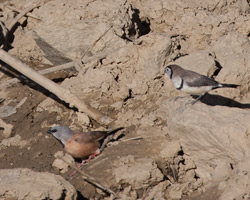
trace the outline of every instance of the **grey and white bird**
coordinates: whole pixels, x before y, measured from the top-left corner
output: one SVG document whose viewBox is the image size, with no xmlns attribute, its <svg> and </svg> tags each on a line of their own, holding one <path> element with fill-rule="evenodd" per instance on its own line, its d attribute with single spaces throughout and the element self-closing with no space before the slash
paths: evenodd
<svg viewBox="0 0 250 200">
<path fill-rule="evenodd" d="M 174 64 L 170 65 L 165 68 L 165 72 L 170 78 L 172 82 L 176 89 L 182 91 L 191 95 L 198 95 L 198 98 L 192 103 L 194 103 L 201 99 L 206 93 L 217 88 L 236 88 L 240 85 L 232 84 L 226 84 L 220 83 L 213 79 L 190 70 L 186 70 L 179 66 Z"/>
</svg>

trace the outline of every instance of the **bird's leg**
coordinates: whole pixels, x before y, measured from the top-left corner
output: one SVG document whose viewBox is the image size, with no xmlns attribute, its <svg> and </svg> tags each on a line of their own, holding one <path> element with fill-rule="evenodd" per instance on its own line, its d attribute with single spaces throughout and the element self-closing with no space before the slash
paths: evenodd
<svg viewBox="0 0 250 200">
<path fill-rule="evenodd" d="M 81 160 L 83 161 L 79 164 L 78 164 L 77 168 L 80 169 L 81 169 L 81 167 L 87 163 L 86 160 Z M 68 176 L 67 180 L 68 179 L 69 180 L 70 179 L 78 172 L 75 170 Z"/>
<path fill-rule="evenodd" d="M 82 166 L 89 163 L 90 160 L 94 158 L 102 152 L 98 149 L 94 152 L 94 153 L 89 156 L 88 159 L 83 159 L 81 163 L 79 164 L 78 164 L 77 168 L 80 169 L 81 169 Z M 77 172 L 76 170 L 74 171 L 73 171 L 71 175 L 66 179 L 68 179 L 72 178 Z"/>
<path fill-rule="evenodd" d="M 78 164 L 77 168 L 81 169 L 82 166 L 89 163 L 91 159 L 95 158 L 97 156 L 101 153 L 100 149 L 97 149 L 93 154 L 89 155 L 90 156 L 86 159 L 83 159 L 81 163 L 79 164 Z"/>
<path fill-rule="evenodd" d="M 206 93 L 199 95 L 195 100 L 190 103 L 193 105 L 204 97 L 207 93 Z"/>
<path fill-rule="evenodd" d="M 106 145 L 113 137 L 113 135 L 110 135 L 106 137 L 103 142 L 100 148 L 98 149 L 92 154 L 87 158 L 89 159 L 83 160 L 82 161 L 78 166 L 79 169 L 84 165 L 88 163 L 89 163 L 89 161 L 99 155 L 103 150 Z"/>
<path fill-rule="evenodd" d="M 178 101 L 176 100 L 186 98 L 189 96 L 178 96 L 174 98 L 174 101 Z"/>
<path fill-rule="evenodd" d="M 97 156 L 101 153 L 100 149 L 97 149 L 93 154 L 89 155 L 88 159 L 83 159 L 81 163 L 77 166 L 80 170 L 82 166 L 89 163 L 89 161 Z"/>
</svg>

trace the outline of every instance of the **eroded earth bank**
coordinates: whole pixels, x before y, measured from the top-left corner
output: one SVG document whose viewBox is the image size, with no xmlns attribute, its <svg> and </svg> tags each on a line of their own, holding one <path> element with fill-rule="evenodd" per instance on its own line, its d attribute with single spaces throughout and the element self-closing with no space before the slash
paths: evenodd
<svg viewBox="0 0 250 200">
<path fill-rule="evenodd" d="M 118 199 L 218 199 L 250 199 L 250 41 L 250 9 L 248 0 L 175 0 L 138 0 L 51 0 L 36 8 L 27 16 L 22 17 L 9 36 L 8 53 L 15 56 L 37 71 L 70 62 L 76 61 L 75 67 L 45 75 L 48 78 L 63 86 L 98 110 L 115 119 L 116 126 L 121 126 L 127 128 L 118 132 L 100 155 L 83 166 L 82 170 L 118 194 Z M 65 180 L 74 171 L 68 165 L 55 158 L 55 154 L 64 154 L 62 145 L 53 137 L 45 132 L 55 124 L 66 125 L 76 132 L 90 130 L 100 130 L 104 129 L 86 115 L 70 108 L 46 90 L 22 76 L 5 64 L 1 62 L 0 71 L 0 199 L 112 199 L 109 195 L 85 181 L 79 173 L 69 180 Z M 236 89 L 229 88 L 214 90 L 201 101 L 193 105 L 187 103 L 193 98 L 176 90 L 169 79 L 164 73 L 164 68 L 170 63 L 176 63 L 183 67 L 214 78 L 218 81 L 242 85 Z M 5 43 L 2 36 L 18 13 L 15 9 L 24 10 L 36 2 L 35 0 L 0 0 L 0 43 Z M 78 163 L 72 157 L 64 155 L 72 163 Z"/>
</svg>

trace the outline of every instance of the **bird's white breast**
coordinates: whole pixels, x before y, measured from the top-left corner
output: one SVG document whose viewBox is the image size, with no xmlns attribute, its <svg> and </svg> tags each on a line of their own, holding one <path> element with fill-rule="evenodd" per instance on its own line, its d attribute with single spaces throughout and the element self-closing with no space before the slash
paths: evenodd
<svg viewBox="0 0 250 200">
<path fill-rule="evenodd" d="M 182 91 L 192 95 L 198 95 L 203 94 L 210 91 L 211 89 L 212 91 L 212 86 L 206 86 L 192 87 L 188 86 L 185 82 L 180 76 L 175 76 L 177 77 L 172 78 L 172 83 L 174 84 L 175 88 L 176 88 Z"/>
<path fill-rule="evenodd" d="M 185 92 L 192 95 L 198 95 L 203 94 L 210 91 L 211 89 L 212 91 L 212 87 L 210 86 L 204 86 L 194 87 L 190 87 L 188 86 L 184 83 L 182 88 L 181 91 Z"/>
<path fill-rule="evenodd" d="M 182 78 L 178 76 L 172 78 L 172 83 L 174 84 L 175 88 L 178 88 L 176 89 L 180 88 L 180 87 L 182 83 Z"/>
</svg>

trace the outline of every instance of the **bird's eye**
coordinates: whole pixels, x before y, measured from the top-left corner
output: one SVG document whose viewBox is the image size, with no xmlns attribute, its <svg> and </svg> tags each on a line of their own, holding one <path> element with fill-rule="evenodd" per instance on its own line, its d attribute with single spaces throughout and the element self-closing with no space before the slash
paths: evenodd
<svg viewBox="0 0 250 200">
<path fill-rule="evenodd" d="M 168 67 L 166 67 L 165 72 L 166 73 L 169 75 L 171 74 L 171 69 Z"/>
<path fill-rule="evenodd" d="M 54 133 L 58 131 L 56 129 L 52 129 L 51 132 Z"/>
</svg>

